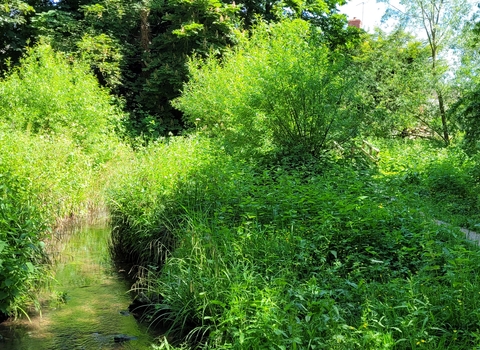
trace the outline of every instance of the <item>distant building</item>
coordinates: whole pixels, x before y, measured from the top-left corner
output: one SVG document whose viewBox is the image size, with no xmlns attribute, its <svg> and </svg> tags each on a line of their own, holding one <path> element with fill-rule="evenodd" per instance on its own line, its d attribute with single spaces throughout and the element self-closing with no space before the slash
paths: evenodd
<svg viewBox="0 0 480 350">
<path fill-rule="evenodd" d="M 357 27 L 357 28 L 361 28 L 361 20 L 356 18 L 355 16 L 354 18 L 348 21 L 348 26 Z"/>
</svg>

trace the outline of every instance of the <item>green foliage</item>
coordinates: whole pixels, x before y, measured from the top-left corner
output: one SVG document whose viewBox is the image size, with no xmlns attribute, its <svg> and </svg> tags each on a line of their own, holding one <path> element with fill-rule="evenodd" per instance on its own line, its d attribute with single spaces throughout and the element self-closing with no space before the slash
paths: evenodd
<svg viewBox="0 0 480 350">
<path fill-rule="evenodd" d="M 251 38 L 226 56 L 220 64 L 214 57 L 203 63 L 198 59 L 190 62 L 190 81 L 185 87 L 181 96 L 174 105 L 184 112 L 190 124 L 211 135 L 218 136 L 229 151 L 253 153 L 273 148 L 281 152 L 300 154 L 304 153 L 318 156 L 334 142 L 342 143 L 356 136 L 362 121 L 363 111 L 355 85 L 357 76 L 344 56 L 332 52 L 323 44 L 316 29 L 304 21 L 296 20 L 268 26 L 263 24 L 255 29 Z"/>
<path fill-rule="evenodd" d="M 72 141 L 62 137 L 31 136 L 18 131 L 8 130 L 0 130 L 0 254 L 1 276 L 0 291 L 0 313 L 17 314 L 27 305 L 37 302 L 37 292 L 39 287 L 51 278 L 45 244 L 49 231 L 53 229 L 59 219 L 84 213 L 99 200 L 94 179 L 94 158 L 87 156 Z"/>
<path fill-rule="evenodd" d="M 41 217 L 41 209 L 29 201 L 28 196 L 25 195 L 26 189 L 23 179 L 19 179 L 1 169 L 0 174 L 1 183 L 0 202 L 0 275 L 0 313 L 5 314 L 17 313 L 20 305 L 18 301 L 22 299 L 34 299 L 33 295 L 35 284 L 40 280 L 45 280 L 45 255 L 43 249 L 44 244 L 39 239 L 37 234 L 45 229 Z"/>
<path fill-rule="evenodd" d="M 450 226 L 439 226 L 433 219 L 439 218 L 454 224 L 473 213 L 458 213 L 454 207 L 477 192 L 469 187 L 474 183 L 475 163 L 458 149 L 440 149 L 417 143 L 382 144 L 383 153 L 379 171 L 357 171 L 345 163 L 317 165 L 321 172 L 308 168 L 252 167 L 226 155 L 211 146 L 210 141 L 196 137 L 148 147 L 136 161 L 147 161 L 146 166 L 133 162 L 111 193 L 110 206 L 114 214 L 115 234 L 144 267 L 135 288 L 151 300 L 145 319 L 151 323 L 170 327 L 170 336 L 182 336 L 186 342 L 202 348 L 237 349 L 253 348 L 404 349 L 471 348 L 478 339 L 478 306 L 480 298 L 476 268 L 480 262 L 480 249 L 464 239 L 463 233 Z M 447 188 L 441 188 L 440 183 L 449 180 Z M 160 348 L 172 348 L 166 341 Z M 160 260 L 154 252 L 164 252 Z M 456 195 L 463 188 L 463 195 Z"/>
<path fill-rule="evenodd" d="M 107 91 L 101 89 L 86 67 L 78 63 L 70 63 L 61 54 L 55 53 L 48 45 L 41 45 L 29 51 L 29 55 L 21 61 L 21 66 L 13 70 L 0 84 L 0 122 L 2 127 L 12 130 L 23 130 L 28 132 L 49 135 L 68 135 L 84 148 L 91 148 L 103 138 L 109 137 L 119 119 L 118 114 Z"/>
<path fill-rule="evenodd" d="M 185 62 L 188 55 L 195 53 L 206 56 L 212 51 L 218 57 L 226 46 L 234 43 L 234 17 L 240 8 L 234 4 L 223 3 L 216 0 L 182 1 L 145 1 L 134 4 L 121 0 L 106 0 L 94 3 L 87 1 L 75 4 L 65 0 L 59 2 L 56 7 L 37 14 L 33 21 L 33 25 L 39 35 L 56 49 L 83 60 L 88 63 L 102 85 L 108 86 L 116 94 L 124 99 L 131 117 L 127 125 L 133 136 L 144 135 L 154 139 L 171 131 L 178 133 L 182 128 L 180 113 L 170 105 L 170 100 L 178 96 L 181 87 L 186 78 Z"/>
<path fill-rule="evenodd" d="M 0 72 L 6 71 L 11 61 L 16 62 L 22 55 L 25 47 L 33 35 L 32 31 L 27 24 L 32 15 L 34 14 L 35 10 L 33 1 L 5 0 L 0 3 L 0 47 L 2 47 L 0 54 Z"/>
<path fill-rule="evenodd" d="M 272 1 L 265 2 L 250 0 L 237 5 L 234 1 L 202 0 L 189 1 L 179 0 L 172 1 L 148 0 L 133 3 L 125 0 L 77 1 L 68 0 L 36 2 L 31 0 L 25 1 L 7 1 L 0 9 L 2 46 L 0 68 L 3 72 L 8 66 L 8 57 L 15 66 L 28 45 L 33 45 L 39 41 L 48 42 L 54 49 L 83 60 L 91 67 L 101 84 L 110 88 L 119 97 L 124 98 L 131 117 L 127 125 L 133 136 L 143 135 L 153 139 L 171 132 L 178 134 L 184 127 L 181 113 L 170 105 L 171 100 L 179 96 L 182 85 L 188 78 L 185 63 L 190 55 L 194 54 L 204 57 L 212 55 L 218 58 L 228 46 L 236 45 L 235 31 L 241 28 L 250 28 L 257 22 L 277 22 L 285 18 L 301 18 L 312 22 L 322 33 L 323 41 L 331 48 L 346 48 L 358 35 L 358 31 L 346 26 L 346 16 L 338 13 L 337 5 L 344 4 L 344 0 Z"/>
<path fill-rule="evenodd" d="M 108 180 L 109 168 L 106 163 L 116 156 L 123 154 L 123 150 L 110 134 L 117 117 L 109 95 L 98 87 L 98 83 L 82 65 L 68 63 L 61 55 L 55 54 L 49 46 L 39 46 L 7 77 L 0 82 L 0 301 L 0 313 L 10 315 L 24 314 L 33 303 L 38 308 L 38 288 L 51 280 L 51 274 L 46 245 L 49 233 L 66 218 L 85 215 L 101 203 L 102 187 Z M 105 177 L 99 175 L 100 171 L 105 172 Z"/>
<path fill-rule="evenodd" d="M 368 125 L 364 133 L 381 137 L 390 137 L 394 135 L 400 135 L 402 131 L 417 127 L 430 122 L 428 114 L 428 94 L 418 92 L 430 89 L 428 75 L 425 71 L 429 68 L 428 53 L 421 42 L 416 40 L 413 36 L 399 30 L 388 35 L 378 30 L 371 36 L 365 36 L 363 42 L 359 45 L 355 54 L 355 61 L 363 76 L 358 86 L 363 91 L 364 103 L 372 104 Z"/>
<path fill-rule="evenodd" d="M 386 171 L 391 177 L 392 184 L 399 186 L 407 192 L 415 193 L 422 202 L 423 210 L 430 213 L 438 218 L 449 217 L 449 222 L 475 230 L 479 221 L 478 208 L 480 204 L 478 200 L 479 172 L 478 158 L 469 156 L 458 146 L 445 149 L 440 149 L 427 143 L 407 141 L 394 148 L 388 146 L 393 152 L 385 152 L 381 157 Z"/>
<path fill-rule="evenodd" d="M 408 26 L 420 30 L 427 37 L 426 44 L 430 54 L 430 68 L 424 72 L 430 76 L 430 89 L 425 91 L 431 98 L 436 100 L 435 111 L 432 118 L 433 122 L 428 124 L 441 138 L 447 147 L 450 143 L 454 124 L 449 119 L 447 113 L 451 95 L 455 95 L 455 86 L 449 82 L 451 73 L 455 71 L 454 64 L 448 58 L 449 50 L 463 42 L 462 28 L 467 21 L 474 5 L 464 0 L 446 1 L 440 0 L 427 1 L 419 0 L 404 0 L 399 3 L 405 8 L 401 10 L 395 7 L 390 7 L 385 16 L 398 18 L 399 25 Z"/>
<path fill-rule="evenodd" d="M 100 3 L 90 4 L 84 4 L 74 10 L 70 7 L 60 5 L 46 11 L 38 13 L 32 20 L 32 25 L 43 42 L 47 42 L 56 50 L 82 60 L 89 65 L 101 84 L 118 92 L 120 85 L 123 81 L 123 73 L 121 69 L 125 69 L 124 55 L 128 54 L 130 49 L 129 41 L 129 31 L 136 26 L 138 11 L 138 6 L 131 6 L 122 1 L 105 1 Z"/>
<path fill-rule="evenodd" d="M 461 128 L 465 133 L 463 141 L 465 149 L 470 153 L 477 153 L 480 147 L 479 145 L 480 135 L 479 131 L 480 121 L 480 106 L 478 102 L 480 97 L 480 90 L 476 89 L 472 91 L 465 91 L 461 99 L 460 99 L 451 107 L 450 113 L 459 123 Z"/>
<path fill-rule="evenodd" d="M 224 3 L 217 0 L 200 0 L 192 1 L 176 0 L 167 2 L 161 1 L 153 1 L 145 6 L 140 13 L 142 24 L 140 32 L 140 47 L 136 36 L 137 46 L 129 58 L 142 73 L 129 76 L 125 87 L 132 98 L 127 97 L 127 107 L 133 111 L 130 125 L 134 131 L 141 132 L 153 138 L 172 132 L 177 133 L 184 128 L 180 112 L 171 106 L 170 101 L 179 96 L 181 88 L 187 77 L 187 70 L 185 64 L 188 56 L 194 54 L 204 57 L 209 55 L 220 56 L 227 46 L 235 44 L 235 15 L 240 8 L 234 4 Z"/>
<path fill-rule="evenodd" d="M 196 200 L 195 194 L 197 190 L 189 187 L 187 193 L 181 193 L 182 183 L 188 179 L 207 164 L 211 166 L 217 162 L 217 155 L 207 140 L 197 138 L 187 139 L 172 139 L 167 142 L 158 142 L 137 153 L 134 161 L 127 163 L 124 167 L 119 169 L 118 175 L 109 189 L 109 201 L 113 231 L 113 242 L 115 246 L 117 256 L 121 259 L 145 266 L 150 261 L 155 261 L 156 264 L 161 265 L 167 253 L 176 245 L 171 231 L 182 218 L 182 206 Z M 201 188 L 204 176 L 195 178 Z M 206 199 L 204 205 L 210 205 Z M 173 198 L 182 199 L 178 202 Z M 213 204 L 216 199 L 212 198 Z"/>
</svg>

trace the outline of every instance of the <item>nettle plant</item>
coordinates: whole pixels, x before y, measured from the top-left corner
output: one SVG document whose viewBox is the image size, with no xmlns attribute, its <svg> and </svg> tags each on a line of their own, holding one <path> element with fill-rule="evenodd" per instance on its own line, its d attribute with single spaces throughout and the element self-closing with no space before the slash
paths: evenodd
<svg viewBox="0 0 480 350">
<path fill-rule="evenodd" d="M 213 57 L 203 61 L 196 59 L 190 60 L 190 82 L 184 86 L 182 96 L 174 102 L 175 106 L 184 112 L 188 121 L 199 129 L 222 139 L 227 149 L 238 151 L 276 151 L 300 154 L 305 153 L 317 156 L 335 142 L 342 143 L 357 135 L 360 129 L 362 112 L 360 94 L 355 88 L 358 75 L 353 70 L 347 57 L 339 53 L 330 51 L 322 41 L 321 33 L 305 21 L 295 20 L 270 25 L 261 24 L 254 30 L 251 37 L 225 56 L 221 63 Z"/>
</svg>

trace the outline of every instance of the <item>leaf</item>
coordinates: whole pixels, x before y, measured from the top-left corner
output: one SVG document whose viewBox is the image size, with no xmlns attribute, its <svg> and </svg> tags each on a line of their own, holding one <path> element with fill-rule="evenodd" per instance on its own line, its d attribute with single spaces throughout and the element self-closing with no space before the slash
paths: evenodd
<svg viewBox="0 0 480 350">
<path fill-rule="evenodd" d="M 9 279 L 7 279 L 2 283 L 6 286 L 4 287 L 8 287 L 13 284 L 13 280 Z"/>
<path fill-rule="evenodd" d="M 27 267 L 29 272 L 32 273 L 33 273 L 35 269 L 34 268 L 33 264 L 30 262 L 26 262 L 25 264 Z"/>
</svg>

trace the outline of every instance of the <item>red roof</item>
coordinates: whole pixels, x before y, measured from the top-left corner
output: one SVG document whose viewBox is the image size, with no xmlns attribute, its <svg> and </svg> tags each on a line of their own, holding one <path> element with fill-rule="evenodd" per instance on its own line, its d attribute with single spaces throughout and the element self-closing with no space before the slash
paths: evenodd
<svg viewBox="0 0 480 350">
<path fill-rule="evenodd" d="M 361 20 L 354 17 L 354 18 L 348 21 L 348 26 L 352 26 L 354 27 L 361 28 Z"/>
</svg>

